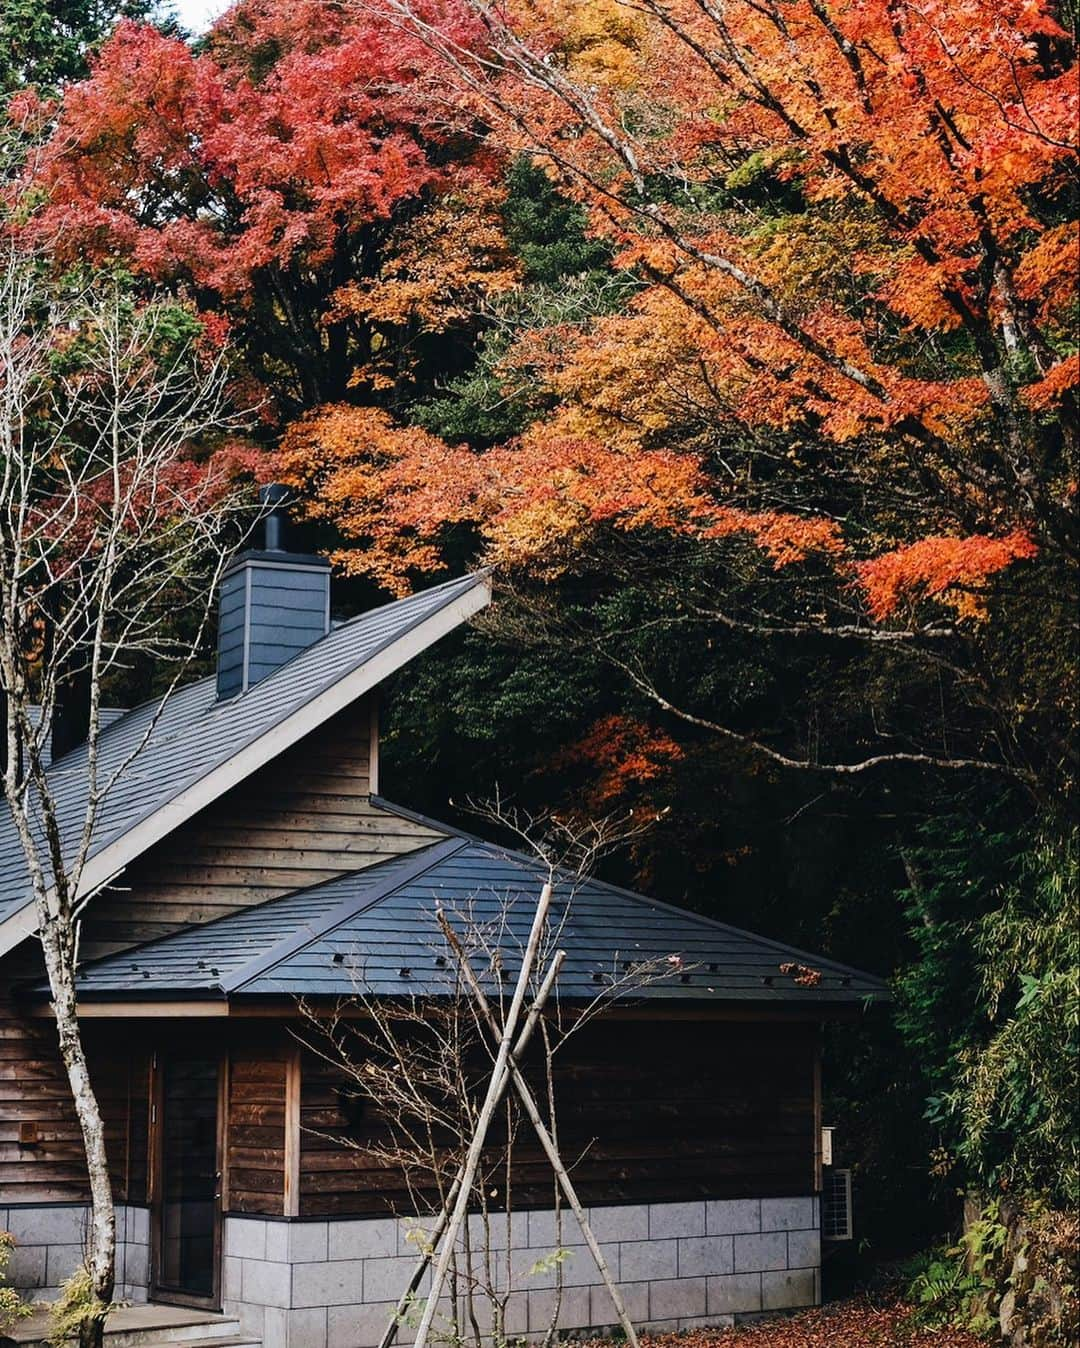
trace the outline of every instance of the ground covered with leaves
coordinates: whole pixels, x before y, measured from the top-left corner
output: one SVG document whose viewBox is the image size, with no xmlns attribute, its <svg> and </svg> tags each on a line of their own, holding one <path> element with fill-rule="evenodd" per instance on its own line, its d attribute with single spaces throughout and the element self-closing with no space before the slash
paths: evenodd
<svg viewBox="0 0 1080 1348">
<path fill-rule="evenodd" d="M 962 1330 L 922 1328 L 912 1322 L 912 1307 L 898 1300 L 883 1302 L 858 1297 L 792 1315 L 767 1319 L 737 1329 L 721 1330 L 712 1329 L 642 1338 L 642 1348 L 893 1348 L 987 1348 L 985 1340 Z M 603 1340 L 585 1348 L 611 1348 Z"/>
</svg>

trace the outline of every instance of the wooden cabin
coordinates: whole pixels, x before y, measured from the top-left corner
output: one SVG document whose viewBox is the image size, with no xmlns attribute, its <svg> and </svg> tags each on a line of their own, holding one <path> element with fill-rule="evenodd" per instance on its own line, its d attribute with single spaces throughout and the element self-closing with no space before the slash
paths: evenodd
<svg viewBox="0 0 1080 1348">
<path fill-rule="evenodd" d="M 223 580 L 218 674 L 112 720 L 100 741 L 104 772 L 140 747 L 102 810 L 85 874 L 80 1005 L 120 1208 L 118 1296 L 220 1312 L 263 1348 L 372 1348 L 416 1261 L 410 1227 L 427 1212 L 423 1188 L 387 1162 L 378 1108 L 357 1111 L 347 1072 L 311 1042 L 312 1019 L 330 1010 L 362 1023 L 371 1006 L 410 1005 L 433 1015 L 452 996 L 433 918 L 436 909 L 490 923 L 499 955 L 482 970 L 494 993 L 519 954 L 543 875 L 535 860 L 414 814 L 379 795 L 376 696 L 383 680 L 490 602 L 486 576 L 467 576 L 335 626 L 330 617 L 329 569 L 321 559 L 271 550 L 241 555 Z M 571 1017 L 601 996 L 604 1008 L 566 1042 L 554 1069 L 561 1146 L 632 1316 L 659 1329 L 732 1323 L 739 1316 L 815 1303 L 820 1297 L 821 1023 L 887 995 L 873 977 L 598 881 L 564 879 L 555 890 L 560 942 L 569 954 L 558 985 L 558 1015 Z M 50 1298 L 82 1259 L 87 1193 L 81 1144 L 55 1042 L 25 865 L 7 820 L 0 829 L 0 1223 L 18 1238 L 12 1280 L 36 1297 Z M 613 1308 L 571 1218 L 557 1234 L 551 1172 L 534 1142 L 522 1135 L 507 1169 L 512 1215 L 499 1227 L 509 1332 L 526 1338 L 545 1329 L 558 1291 L 560 1327 L 576 1330 L 613 1324 Z M 73 830 L 85 792 L 85 748 L 76 747 L 51 765 L 51 781 Z"/>
</svg>

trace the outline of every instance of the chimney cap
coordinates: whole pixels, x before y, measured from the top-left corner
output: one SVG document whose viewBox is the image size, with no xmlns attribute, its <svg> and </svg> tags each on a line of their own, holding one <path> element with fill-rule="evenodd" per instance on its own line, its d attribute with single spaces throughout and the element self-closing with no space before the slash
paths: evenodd
<svg viewBox="0 0 1080 1348">
<path fill-rule="evenodd" d="M 268 506 L 273 510 L 279 509 L 290 499 L 290 490 L 286 485 L 276 482 L 261 484 L 258 490 L 258 498 L 261 505 Z"/>
</svg>

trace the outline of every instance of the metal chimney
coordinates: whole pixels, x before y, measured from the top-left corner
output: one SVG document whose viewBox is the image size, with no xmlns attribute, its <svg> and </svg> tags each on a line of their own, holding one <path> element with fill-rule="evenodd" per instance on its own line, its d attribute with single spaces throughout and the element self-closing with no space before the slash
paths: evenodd
<svg viewBox="0 0 1080 1348">
<path fill-rule="evenodd" d="M 285 515 L 285 506 L 289 498 L 289 489 L 282 484 L 272 483 L 260 486 L 258 494 L 259 502 L 267 510 L 264 517 L 265 537 L 265 551 L 270 552 L 283 551 L 283 540 L 286 520 Z"/>
<path fill-rule="evenodd" d="M 328 633 L 330 624 L 330 565 L 321 557 L 290 552 L 284 546 L 288 489 L 277 483 L 261 487 L 258 498 L 266 510 L 263 549 L 241 552 L 228 567 L 222 579 L 219 604 L 217 691 L 219 699 L 242 693 Z"/>
</svg>

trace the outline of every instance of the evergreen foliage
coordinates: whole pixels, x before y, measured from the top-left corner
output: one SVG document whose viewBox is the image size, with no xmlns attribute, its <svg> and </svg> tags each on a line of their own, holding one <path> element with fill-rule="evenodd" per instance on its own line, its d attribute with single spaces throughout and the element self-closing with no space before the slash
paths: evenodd
<svg viewBox="0 0 1080 1348">
<path fill-rule="evenodd" d="M 89 56 L 121 18 L 148 19 L 160 8 L 154 0 L 50 0 L 5 0 L 0 9 L 0 91 L 10 93 L 22 88 L 35 87 L 45 92 L 52 92 L 86 74 Z M 165 14 L 160 21 L 168 28 L 172 20 Z"/>
</svg>

